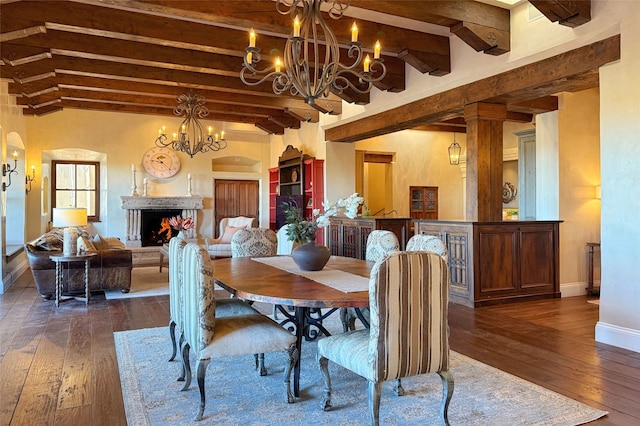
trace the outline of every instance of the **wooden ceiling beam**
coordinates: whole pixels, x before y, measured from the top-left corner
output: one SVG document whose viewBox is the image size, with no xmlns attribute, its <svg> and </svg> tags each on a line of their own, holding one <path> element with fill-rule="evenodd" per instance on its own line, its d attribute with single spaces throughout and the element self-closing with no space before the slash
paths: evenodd
<svg viewBox="0 0 640 426">
<path fill-rule="evenodd" d="M 481 51 L 487 54 L 498 56 L 510 51 L 510 31 L 501 31 L 495 28 L 484 25 L 466 22 L 461 22 L 451 27 L 451 32 L 457 36 L 474 49 L 479 52 Z"/>
<path fill-rule="evenodd" d="M 284 127 L 272 121 L 266 120 L 262 120 L 255 123 L 255 126 L 270 134 L 284 135 Z"/>
<path fill-rule="evenodd" d="M 281 51 L 284 44 L 282 39 L 289 36 L 292 26 L 292 18 L 288 15 L 281 15 L 276 10 L 274 2 L 247 2 L 219 1 L 214 5 L 196 1 L 147 1 L 142 5 L 138 4 L 135 9 L 140 12 L 144 9 L 151 11 L 148 4 L 153 2 L 153 12 L 165 15 L 173 15 L 177 13 L 186 19 L 208 19 L 212 15 L 216 15 L 217 19 L 223 18 L 226 24 L 248 29 L 253 27 L 259 35 L 257 45 L 265 52 L 269 52 L 274 49 Z M 359 40 L 363 45 L 365 51 L 372 53 L 376 41 L 381 41 L 383 53 L 387 52 L 396 55 L 403 50 L 408 48 L 430 54 L 450 56 L 449 37 L 422 32 L 409 30 L 375 22 L 355 18 L 359 29 Z M 351 39 L 351 24 L 354 19 L 347 14 L 341 19 L 333 20 L 326 16 L 326 21 L 330 23 L 331 28 L 340 44 L 346 45 Z M 274 45 L 266 41 L 264 45 L 261 41 L 266 33 L 277 33 L 281 40 Z M 425 3 L 414 5 L 418 8 L 424 8 Z M 367 2 L 371 5 L 385 2 Z M 244 40 L 249 41 L 245 34 Z"/>
<path fill-rule="evenodd" d="M 516 102 L 507 104 L 510 111 L 521 111 L 519 112 L 527 111 L 535 114 L 548 112 L 557 110 L 559 105 L 558 104 L 558 97 L 553 95 L 551 96 L 547 96 L 530 100 Z"/>
<path fill-rule="evenodd" d="M 450 55 L 440 55 L 426 52 L 422 52 L 412 49 L 405 49 L 399 53 L 398 57 L 422 73 L 428 73 L 435 76 L 442 76 L 450 73 L 451 71 Z"/>
<path fill-rule="evenodd" d="M 396 1 L 390 2 L 358 0 L 352 0 L 350 5 L 387 14 L 449 27 L 453 33 L 476 50 L 493 55 L 503 54 L 510 50 L 510 14 L 509 10 L 483 3 L 469 0 L 416 2 L 417 1 Z"/>
<path fill-rule="evenodd" d="M 410 129 L 412 130 L 427 131 L 439 132 L 462 133 L 466 133 L 466 127 L 455 126 L 442 124 L 438 124 L 434 123 L 435 124 L 417 126 Z"/>
<path fill-rule="evenodd" d="M 283 114 L 276 115 L 270 116 L 269 115 L 268 120 L 284 128 L 300 129 L 301 125 L 301 121 L 289 115 Z"/>
<path fill-rule="evenodd" d="M 620 59 L 620 36 L 617 35 L 570 51 L 493 76 L 449 90 L 355 121 L 329 128 L 325 132 L 325 141 L 352 142 L 442 120 L 449 114 L 459 115 L 460 108 L 466 105 L 502 97 L 510 97 L 514 99 L 533 99 L 564 91 L 564 84 L 575 90 L 575 84 L 583 74 L 589 75 L 585 81 L 589 83 L 593 75 L 603 65 Z"/>
<path fill-rule="evenodd" d="M 112 92 L 118 93 L 151 94 L 169 97 L 173 99 L 191 89 L 211 100 L 234 105 L 261 106 L 283 109 L 290 108 L 301 112 L 308 112 L 312 121 L 317 123 L 318 117 L 318 110 L 306 104 L 303 99 L 283 96 L 257 96 L 217 91 L 205 86 L 170 86 L 161 84 L 112 79 L 88 76 L 79 76 L 68 74 L 60 74 L 52 78 L 44 81 L 25 84 L 9 83 L 9 93 L 17 95 L 31 96 L 35 93 L 59 88 L 74 88 L 86 90 Z M 342 105 L 339 99 L 321 101 L 330 113 L 340 114 Z"/>
<path fill-rule="evenodd" d="M 118 5 L 111 2 L 93 2 L 86 4 L 79 2 L 64 2 L 50 1 L 43 4 L 36 10 L 27 2 L 19 9 L 14 5 L 3 6 L 13 19 L 40 19 L 47 22 L 77 27 L 76 31 L 89 35 L 143 41 L 147 43 L 153 42 L 196 50 L 200 47 L 216 53 L 227 53 L 241 57 L 248 42 L 248 29 L 255 28 L 258 34 L 258 47 L 269 56 L 281 56 L 285 42 L 291 30 L 290 18 L 277 13 L 274 3 L 266 3 L 268 20 L 261 19 L 261 14 L 251 10 L 248 14 L 238 2 L 217 2 L 213 9 L 200 2 L 157 2 L 151 9 L 148 2 L 143 3 L 131 1 Z M 383 55 L 387 52 L 395 56 L 401 51 L 408 48 L 429 54 L 450 56 L 449 39 L 445 37 L 357 20 L 362 28 L 360 38 L 366 51 L 372 53 L 376 40 L 380 40 L 383 45 Z M 339 21 L 346 25 L 331 25 L 338 39 L 344 46 L 350 39 L 351 20 L 346 18 Z M 134 29 L 126 24 L 133 20 L 137 23 Z M 188 25 L 191 31 L 181 30 Z M 86 22 L 91 22 L 90 28 L 86 26 Z M 188 9 L 200 9 L 195 12 Z M 251 15 L 251 21 L 245 18 Z M 346 49 L 342 53 L 346 58 Z"/>
<path fill-rule="evenodd" d="M 574 28 L 591 21 L 591 0 L 576 0 L 572 1 L 560 0 L 530 0 L 530 3 L 552 22 L 557 22 L 562 25 Z"/>
</svg>

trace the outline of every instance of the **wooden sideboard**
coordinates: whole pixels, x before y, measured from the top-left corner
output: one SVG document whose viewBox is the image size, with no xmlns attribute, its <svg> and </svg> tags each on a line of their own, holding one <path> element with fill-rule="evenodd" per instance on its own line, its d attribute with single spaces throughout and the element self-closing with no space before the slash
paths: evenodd
<svg viewBox="0 0 640 426">
<path fill-rule="evenodd" d="M 452 302 L 474 307 L 492 304 L 535 299 L 560 297 L 559 284 L 559 225 L 562 221 L 515 221 L 493 222 L 467 222 L 420 220 L 414 220 L 414 233 L 433 235 L 442 239 L 447 246 L 449 253 L 449 266 L 451 278 L 450 298 Z"/>
<path fill-rule="evenodd" d="M 401 248 L 403 251 L 409 236 L 411 222 L 410 218 L 386 218 L 370 216 L 371 217 L 359 217 L 352 219 L 344 217 L 331 217 L 329 220 L 329 247 L 332 255 L 342 256 L 361 259 L 365 260 L 366 250 L 366 246 L 369 235 L 373 230 L 388 230 L 392 232 L 397 236 Z"/>
</svg>

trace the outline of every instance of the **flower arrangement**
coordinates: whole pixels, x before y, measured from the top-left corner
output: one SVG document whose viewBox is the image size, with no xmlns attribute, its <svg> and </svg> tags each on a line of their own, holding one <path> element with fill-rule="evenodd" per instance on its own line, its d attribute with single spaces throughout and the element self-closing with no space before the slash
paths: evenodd
<svg viewBox="0 0 640 426">
<path fill-rule="evenodd" d="M 328 226 L 330 217 L 342 214 L 352 219 L 356 217 L 360 206 L 364 204 L 364 199 L 357 192 L 344 199 L 339 199 L 336 203 L 331 205 L 327 200 L 323 203 L 324 213 L 321 213 L 320 209 L 313 209 L 311 217 L 306 219 L 302 216 L 301 209 L 296 206 L 294 202 L 286 202 L 282 203 L 287 225 L 286 233 L 290 241 L 294 241 L 301 244 L 306 242 L 315 240 L 316 233 L 318 229 Z"/>
<path fill-rule="evenodd" d="M 184 219 L 179 215 L 170 218 L 169 223 L 171 227 L 179 231 L 191 230 L 195 226 L 194 222 L 190 216 Z"/>
</svg>

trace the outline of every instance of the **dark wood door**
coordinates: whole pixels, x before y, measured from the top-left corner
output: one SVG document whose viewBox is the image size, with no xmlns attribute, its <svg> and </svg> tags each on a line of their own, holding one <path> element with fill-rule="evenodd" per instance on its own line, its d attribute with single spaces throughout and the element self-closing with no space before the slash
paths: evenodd
<svg viewBox="0 0 640 426">
<path fill-rule="evenodd" d="M 228 180 L 216 179 L 214 182 L 214 197 L 215 201 L 214 208 L 215 231 L 216 237 L 218 237 L 219 223 L 222 218 L 227 217 L 245 216 L 246 217 L 259 218 L 259 182 L 256 180 Z"/>
</svg>

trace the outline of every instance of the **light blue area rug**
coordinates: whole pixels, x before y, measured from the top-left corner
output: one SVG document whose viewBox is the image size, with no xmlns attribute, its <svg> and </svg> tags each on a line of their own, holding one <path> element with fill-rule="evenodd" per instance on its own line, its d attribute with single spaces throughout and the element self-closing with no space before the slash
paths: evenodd
<svg viewBox="0 0 640 426">
<path fill-rule="evenodd" d="M 123 293 L 119 290 L 105 290 L 105 298 L 109 300 L 143 297 L 160 296 L 169 294 L 169 282 L 168 269 L 166 266 L 161 273 L 158 266 L 151 266 L 147 267 L 137 267 L 132 269 L 131 287 L 129 293 Z"/>
<path fill-rule="evenodd" d="M 114 333 L 127 420 L 130 426 L 163 425 L 307 425 L 369 425 L 367 398 L 367 381 L 330 363 L 330 370 L 333 387 L 333 410 L 325 413 L 320 407 L 323 383 L 315 358 L 317 344 L 304 341 L 302 349 L 301 395 L 294 404 L 286 404 L 282 374 L 286 357 L 283 353 L 265 355 L 268 376 L 261 377 L 254 369 L 253 356 L 211 361 L 206 379 L 207 403 L 203 421 L 192 422 L 199 403 L 199 394 L 195 377 L 188 391 L 181 392 L 182 382 L 176 381 L 180 368 L 179 362 L 166 362 L 170 355 L 169 335 L 166 327 Z M 580 425 L 608 414 L 452 351 L 452 370 L 455 381 L 455 389 L 449 411 L 451 425 Z M 381 401 L 380 420 L 382 425 L 438 425 L 442 388 L 440 378 L 436 373 L 417 377 L 403 379 L 404 397 L 394 396 L 392 382 L 385 383 Z M 340 325 L 333 321 L 328 330 L 341 331 Z"/>
</svg>

